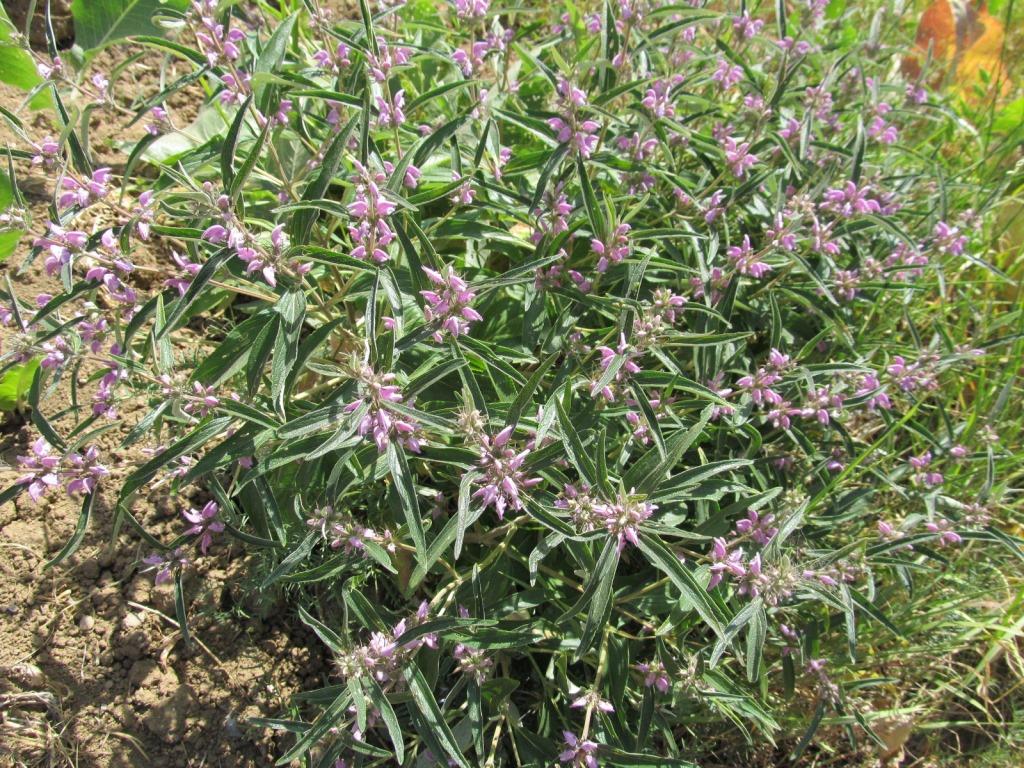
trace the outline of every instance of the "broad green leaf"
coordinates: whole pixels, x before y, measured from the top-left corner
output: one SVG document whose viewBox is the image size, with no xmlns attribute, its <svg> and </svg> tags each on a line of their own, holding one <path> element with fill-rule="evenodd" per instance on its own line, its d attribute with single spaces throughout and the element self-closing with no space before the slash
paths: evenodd
<svg viewBox="0 0 1024 768">
<path fill-rule="evenodd" d="M 36 372 L 39 368 L 40 358 L 32 358 L 25 362 L 14 365 L 0 376 L 0 411 L 9 412 L 20 410 L 25 407 L 29 393 L 31 389 Z"/>
<path fill-rule="evenodd" d="M 73 0 L 71 8 L 75 27 L 75 43 L 87 51 L 100 48 L 128 37 L 138 35 L 160 35 L 162 31 L 152 20 L 153 15 L 162 8 L 184 11 L 188 6 L 187 0 Z"/>
</svg>

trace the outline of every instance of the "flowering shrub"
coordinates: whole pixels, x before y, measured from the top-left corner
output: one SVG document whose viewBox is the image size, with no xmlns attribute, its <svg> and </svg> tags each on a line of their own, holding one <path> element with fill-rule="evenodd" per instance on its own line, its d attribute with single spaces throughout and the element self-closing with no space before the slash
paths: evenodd
<svg viewBox="0 0 1024 768">
<path fill-rule="evenodd" d="M 55 180 L 51 219 L 23 244 L 60 287 L 51 294 L 5 297 L 7 365 L 39 360 L 29 397 L 38 436 L 5 498 L 80 497 L 81 523 L 58 562 L 80 543 L 99 495 L 114 505 L 114 530 L 132 529 L 151 551 L 140 564 L 175 586 L 181 624 L 189 612 L 181 572 L 233 539 L 248 552 L 262 590 L 279 589 L 335 657 L 324 687 L 303 697 L 304 720 L 263 721 L 296 734 L 282 764 L 310 752 L 318 765 L 681 765 L 702 755 L 701 736 L 772 740 L 786 712 L 799 713 L 793 752 L 806 750 L 823 718 L 836 714 L 870 733 L 872 681 L 844 671 L 844 658 L 865 659 L 859 635 L 901 635 L 887 608 L 957 548 L 1019 545 L 999 527 L 1004 488 L 1000 436 L 964 402 L 947 408 L 941 390 L 1016 342 L 998 323 L 963 324 L 935 307 L 967 270 L 985 271 L 985 190 L 947 181 L 941 161 L 914 149 L 932 130 L 961 130 L 919 82 L 893 81 L 879 24 L 841 56 L 830 41 L 845 18 L 817 0 L 758 10 L 632 0 L 568 6 L 556 19 L 527 4 L 492 8 L 486 0 L 363 4 L 360 19 L 335 18 L 311 2 L 240 5 L 203 0 L 161 11 L 165 36 L 137 36 L 149 56 L 181 59 L 190 71 L 131 102 L 143 135 L 127 146 L 124 172 L 97 165 L 73 120 L 59 137 L 37 135 L 6 114 L 23 141 L 9 167 L 44 166 Z M 111 105 L 117 76 L 36 54 L 40 84 L 66 122 L 73 102 Z M 174 498 L 192 487 L 209 499 L 198 510 L 181 501 L 180 537 L 160 542 L 136 519 L 134 503 L 147 492 Z M 39 407 L 39 393 L 63 376 L 85 384 L 73 428 L 57 430 Z M 114 459 L 95 448 L 96 434 L 113 427 L 149 453 L 110 480 Z M 204 100 L 188 128 L 169 103 L 179 91 Z M 14 194 L 4 221 L 29 230 Z M 121 423 L 126 401 L 146 404 L 140 419 Z M 155 267 L 136 265 L 144 249 L 161 254 Z"/>
</svg>

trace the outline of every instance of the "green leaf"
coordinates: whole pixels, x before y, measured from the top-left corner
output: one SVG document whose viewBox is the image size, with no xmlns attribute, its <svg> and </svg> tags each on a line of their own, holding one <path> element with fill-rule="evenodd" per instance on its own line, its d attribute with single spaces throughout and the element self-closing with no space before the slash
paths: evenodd
<svg viewBox="0 0 1024 768">
<path fill-rule="evenodd" d="M 689 761 L 657 755 L 647 755 L 631 753 L 616 749 L 606 747 L 599 750 L 600 765 L 631 767 L 629 768 L 699 768 L 698 764 Z"/>
<path fill-rule="evenodd" d="M 256 74 L 262 72 L 266 73 L 273 72 L 282 64 L 292 32 L 298 17 L 298 13 L 293 13 L 277 27 L 264 46 L 257 59 L 253 70 Z"/>
<path fill-rule="evenodd" d="M 390 441 L 387 448 L 387 456 L 388 464 L 393 480 L 392 487 L 397 495 L 399 500 L 415 546 L 418 560 L 422 560 L 426 555 L 426 545 L 424 532 L 420 515 L 417 496 L 411 472 L 403 448 L 394 441 Z"/>
<path fill-rule="evenodd" d="M 760 676 L 762 664 L 763 650 L 767 633 L 767 616 L 762 606 L 751 619 L 747 635 L 746 658 L 747 679 L 751 682 L 756 682 Z"/>
<path fill-rule="evenodd" d="M 309 533 L 297 547 L 283 559 L 273 571 L 267 575 L 259 585 L 259 589 L 265 589 L 273 584 L 291 572 L 308 557 L 319 538 L 319 534 L 314 531 Z"/>
<path fill-rule="evenodd" d="M 606 230 L 607 226 L 588 175 L 586 165 L 583 160 L 582 156 L 577 156 L 577 173 L 582 191 L 585 209 L 595 237 L 602 240 L 607 234 Z"/>
<path fill-rule="evenodd" d="M 286 766 L 307 752 L 329 732 L 339 724 L 343 718 L 351 698 L 347 687 L 343 687 L 342 691 L 326 709 L 321 713 L 312 726 L 303 732 L 293 747 L 274 764 L 277 766 Z M 300 609 L 300 615 L 304 612 Z"/>
<path fill-rule="evenodd" d="M 10 177 L 5 173 L 0 172 L 0 211 L 6 210 L 14 200 L 14 192 L 13 183 Z"/>
<path fill-rule="evenodd" d="M 340 636 L 310 614 L 301 604 L 298 608 L 298 614 L 300 619 L 306 626 L 310 627 L 331 651 L 340 654 L 345 652 L 345 645 Z"/>
<path fill-rule="evenodd" d="M 601 555 L 598 560 L 591 578 L 595 585 L 592 598 L 589 603 L 587 619 L 577 648 L 574 655 L 576 661 L 580 660 L 593 645 L 599 634 L 607 624 L 611 611 L 614 582 L 620 555 L 617 540 L 613 537 L 608 537 Z"/>
<path fill-rule="evenodd" d="M 231 258 L 231 250 L 223 249 L 208 259 L 193 279 L 185 293 L 175 302 L 171 311 L 161 329 L 155 336 L 158 340 L 168 333 L 183 317 L 188 309 L 200 296 L 219 268 Z"/>
<path fill-rule="evenodd" d="M 465 532 L 481 515 L 483 511 L 483 506 L 479 504 L 471 511 L 472 484 L 480 475 L 475 472 L 466 472 L 461 479 L 458 499 L 457 522 L 454 551 L 453 555 L 456 560 L 460 557 Z"/>
<path fill-rule="evenodd" d="M 170 467 L 171 462 L 198 449 L 215 437 L 222 435 L 232 420 L 229 416 L 211 419 L 199 425 L 191 432 L 138 468 L 125 479 L 118 501 L 118 512 L 120 516 L 128 511 L 125 504 L 129 497 L 156 475 L 159 470 Z M 115 536 L 119 526 L 115 522 Z"/>
<path fill-rule="evenodd" d="M 305 316 L 306 306 L 305 294 L 298 287 L 287 290 L 274 308 L 281 318 L 281 331 L 275 339 L 274 358 L 271 374 L 271 384 L 272 400 L 279 413 L 284 414 L 284 406 L 286 387 L 298 353 L 300 336 Z"/>
<path fill-rule="evenodd" d="M 87 51 L 100 48 L 130 36 L 141 35 L 160 35 L 162 31 L 152 20 L 154 13 L 161 9 L 185 10 L 188 6 L 188 0 L 73 0 L 71 8 L 75 26 L 75 43 Z"/>
<path fill-rule="evenodd" d="M 80 514 L 74 532 L 69 540 L 56 556 L 45 564 L 44 570 L 48 569 L 61 563 L 77 550 L 83 539 L 91 519 L 96 492 L 85 495 L 83 499 Z"/>
<path fill-rule="evenodd" d="M 394 756 L 397 763 L 401 764 L 404 760 L 404 738 L 402 729 L 394 710 L 383 690 L 375 679 L 369 677 L 369 686 L 368 691 L 370 699 L 383 719 L 394 748 Z"/>
<path fill-rule="evenodd" d="M 696 423 L 686 431 L 677 431 L 665 441 L 665 455 L 655 446 L 637 460 L 623 476 L 623 485 L 627 488 L 635 488 L 638 493 L 649 494 L 661 484 L 667 474 L 702 433 L 710 418 L 714 407 L 709 406 L 702 411 Z"/>
<path fill-rule="evenodd" d="M 31 91 L 43 82 L 38 72 L 34 61 L 28 51 L 9 41 L 14 30 L 14 26 L 7 17 L 2 8 L 0 8 L 0 81 L 23 91 Z M 31 100 L 30 105 L 33 109 L 45 108 L 53 104 L 48 89 L 43 89 Z"/>
<path fill-rule="evenodd" d="M 0 232 L 0 263 L 5 262 L 16 251 L 21 239 L 25 235 L 24 231 L 19 229 L 10 231 Z"/>
<path fill-rule="evenodd" d="M 413 664 L 408 664 L 403 672 L 404 676 L 409 688 L 413 703 L 445 753 L 458 765 L 462 768 L 470 768 L 470 765 L 462 753 L 450 728 L 444 718 L 431 689 L 419 668 Z"/>
<path fill-rule="evenodd" d="M 40 358 L 32 358 L 25 362 L 14 365 L 0 376 L 0 411 L 11 412 L 22 410 L 25 406 L 37 370 L 39 370 Z"/>
<path fill-rule="evenodd" d="M 720 637 L 724 636 L 723 622 L 724 618 L 718 605 L 711 599 L 706 588 L 699 583 L 688 566 L 684 565 L 659 539 L 642 531 L 639 537 L 639 548 L 654 566 L 665 573 L 703 619 L 715 632 Z"/>
<path fill-rule="evenodd" d="M 245 100 L 237 111 L 222 145 L 220 164 L 222 178 L 226 187 L 231 187 L 234 179 L 234 161 L 240 137 L 248 115 L 248 108 L 254 97 L 250 94 Z"/>
<path fill-rule="evenodd" d="M 709 662 L 710 668 L 714 668 L 729 645 L 746 625 L 754 619 L 755 614 L 763 610 L 763 599 L 755 598 L 745 605 L 728 624 L 713 649 Z"/>
<path fill-rule="evenodd" d="M 595 466 L 578 433 L 560 398 L 554 398 L 560 426 L 564 438 L 563 447 L 570 461 L 585 481 L 592 486 L 599 485 Z M 605 484 L 608 478 L 604 478 Z"/>
<path fill-rule="evenodd" d="M 180 631 L 186 648 L 191 648 L 191 636 L 188 624 L 187 609 L 185 602 L 185 596 L 184 587 L 182 581 L 182 573 L 180 569 L 174 573 L 174 597 L 175 611 Z"/>
</svg>

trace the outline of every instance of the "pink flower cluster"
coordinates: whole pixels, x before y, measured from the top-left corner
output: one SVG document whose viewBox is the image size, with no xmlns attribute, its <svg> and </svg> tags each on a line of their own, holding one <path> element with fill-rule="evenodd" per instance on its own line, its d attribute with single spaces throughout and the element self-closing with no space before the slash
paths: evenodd
<svg viewBox="0 0 1024 768">
<path fill-rule="evenodd" d="M 562 115 L 548 119 L 548 124 L 556 133 L 556 138 L 560 143 L 569 145 L 572 151 L 577 153 L 584 158 L 589 158 L 596 149 L 598 142 L 597 132 L 601 125 L 597 122 L 580 116 L 580 112 L 587 104 L 586 93 L 563 78 L 558 81 L 557 89 Z"/>
<path fill-rule="evenodd" d="M 99 461 L 99 449 L 94 446 L 89 446 L 82 452 L 72 452 L 63 457 L 54 454 L 52 448 L 43 438 L 39 438 L 31 445 L 31 454 L 17 456 L 18 467 L 27 473 L 16 480 L 16 484 L 28 486 L 28 493 L 34 503 L 39 503 L 48 492 L 62 485 L 68 495 L 93 493 L 101 479 L 109 475 L 109 471 Z"/>
<path fill-rule="evenodd" d="M 599 764 L 596 755 L 599 745 L 594 741 L 581 739 L 573 732 L 566 730 L 563 734 L 563 749 L 559 755 L 559 761 L 574 768 L 598 768 Z"/>
<path fill-rule="evenodd" d="M 332 549 L 341 549 L 347 554 L 357 554 L 366 555 L 366 542 L 372 542 L 378 544 L 393 553 L 395 549 L 391 531 L 385 529 L 382 533 L 378 533 L 372 528 L 368 527 L 354 519 L 350 514 L 336 511 L 330 504 L 314 512 L 314 516 L 306 520 L 306 524 L 311 528 L 319 531 L 323 538 L 329 541 Z"/>
<path fill-rule="evenodd" d="M 522 468 L 525 461 L 531 452 L 529 448 L 517 453 L 508 445 L 514 426 L 507 426 L 492 438 L 485 434 L 480 437 L 480 457 L 478 468 L 482 475 L 475 482 L 483 486 L 473 493 L 473 498 L 480 499 L 485 508 L 493 506 L 497 512 L 499 519 L 503 519 L 506 509 L 520 510 L 523 508 L 521 492 L 537 485 L 542 481 L 539 477 L 528 477 Z"/>
<path fill-rule="evenodd" d="M 351 255 L 357 259 L 382 263 L 389 260 L 390 256 L 386 249 L 395 236 L 386 219 L 397 209 L 397 204 L 387 199 L 381 192 L 380 185 L 385 183 L 387 179 L 383 173 L 373 173 L 357 162 L 356 167 L 359 178 L 355 190 L 355 198 L 348 206 L 348 211 L 355 223 L 349 225 L 349 233 L 354 245 Z"/>
<path fill-rule="evenodd" d="M 79 179 L 69 173 L 61 180 L 61 185 L 64 190 L 58 198 L 58 206 L 63 209 L 71 208 L 76 205 L 81 208 L 85 208 L 106 197 L 110 190 L 108 184 L 112 176 L 111 170 L 108 166 L 94 170 L 88 180 Z"/>
<path fill-rule="evenodd" d="M 388 408 L 388 403 L 403 403 L 403 396 L 399 387 L 393 383 L 396 377 L 393 373 L 378 374 L 369 365 L 362 365 L 358 375 L 363 396 L 346 405 L 344 409 L 346 413 L 353 413 L 365 403 L 369 407 L 358 426 L 358 434 L 362 436 L 371 436 L 379 451 L 384 452 L 390 442 L 396 441 L 406 449 L 414 453 L 419 453 L 421 449 L 421 437 L 419 433 L 419 425 L 410 417 L 396 414 Z"/>
<path fill-rule="evenodd" d="M 425 267 L 423 271 L 435 289 L 420 291 L 426 302 L 423 310 L 426 322 L 435 327 L 432 337 L 438 343 L 442 342 L 445 332 L 453 338 L 469 333 L 471 323 L 483 320 L 481 314 L 470 306 L 476 295 L 470 287 L 455 271 L 453 266 L 449 265 L 441 272 Z"/>
<path fill-rule="evenodd" d="M 185 531 L 185 535 L 195 535 L 200 537 L 199 544 L 202 554 L 206 555 L 213 540 L 213 534 L 223 532 L 226 526 L 218 517 L 219 508 L 217 503 L 209 500 L 200 511 L 193 508 L 182 512 L 182 516 L 192 525 Z"/>
<path fill-rule="evenodd" d="M 438 636 L 433 633 L 426 634 L 410 642 L 400 643 L 401 637 L 409 630 L 427 621 L 429 617 L 429 606 L 425 600 L 412 617 L 399 621 L 392 629 L 390 633 L 374 632 L 366 644 L 355 647 L 339 656 L 337 660 L 337 668 L 344 679 L 364 679 L 371 678 L 380 684 L 386 686 L 400 679 L 403 666 L 418 649 L 425 646 L 434 649 L 438 648 Z"/>
</svg>

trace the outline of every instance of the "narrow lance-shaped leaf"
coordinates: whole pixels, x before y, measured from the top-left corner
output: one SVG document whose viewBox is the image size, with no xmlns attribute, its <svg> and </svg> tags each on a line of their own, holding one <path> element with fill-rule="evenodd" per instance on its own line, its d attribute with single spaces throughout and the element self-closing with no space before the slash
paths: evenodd
<svg viewBox="0 0 1024 768">
<path fill-rule="evenodd" d="M 414 481 L 403 448 L 392 440 L 387 447 L 387 456 L 388 464 L 392 477 L 392 488 L 397 495 L 416 549 L 417 560 L 422 560 L 426 554 L 426 545 L 425 538 Z"/>
</svg>

